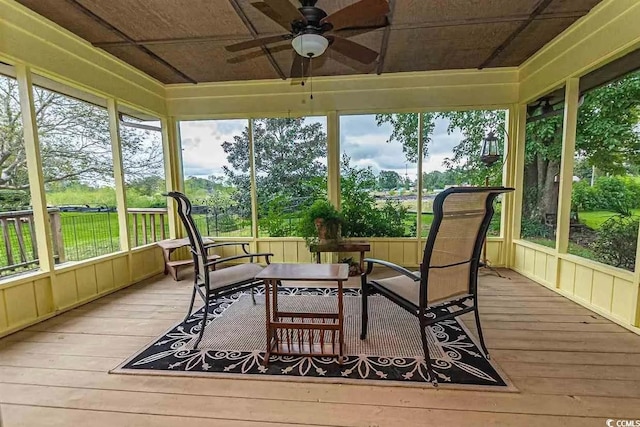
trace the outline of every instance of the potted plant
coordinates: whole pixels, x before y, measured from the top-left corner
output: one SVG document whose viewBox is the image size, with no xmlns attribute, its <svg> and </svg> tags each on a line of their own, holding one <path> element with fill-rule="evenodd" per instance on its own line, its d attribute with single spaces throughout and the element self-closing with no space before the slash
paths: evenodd
<svg viewBox="0 0 640 427">
<path fill-rule="evenodd" d="M 315 244 L 319 244 L 323 245 L 338 241 L 340 237 L 340 227 L 343 222 L 343 218 L 340 212 L 329 202 L 325 199 L 318 199 L 307 209 L 303 212 L 299 228 L 300 235 L 304 238 L 308 246 Z"/>
</svg>

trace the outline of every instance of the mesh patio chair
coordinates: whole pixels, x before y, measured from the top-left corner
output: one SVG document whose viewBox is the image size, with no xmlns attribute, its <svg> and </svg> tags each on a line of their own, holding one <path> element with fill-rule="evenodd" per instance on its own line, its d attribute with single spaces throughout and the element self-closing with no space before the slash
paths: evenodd
<svg viewBox="0 0 640 427">
<path fill-rule="evenodd" d="M 436 196 L 433 207 L 434 217 L 427 240 L 421 265 L 419 271 L 413 272 L 390 262 L 374 259 L 364 259 L 368 267 L 361 277 L 362 293 L 362 308 L 361 339 L 366 339 L 368 316 L 368 296 L 377 293 L 382 295 L 418 317 L 421 331 L 421 337 L 427 370 L 434 386 L 437 386 L 437 380 L 430 362 L 426 328 L 440 321 L 451 319 L 471 311 L 475 313 L 478 335 L 484 356 L 489 360 L 489 354 L 484 342 L 477 306 L 477 279 L 481 249 L 494 211 L 493 202 L 498 195 L 514 189 L 501 187 L 455 187 L 445 190 Z M 384 279 L 368 279 L 375 265 L 382 265 L 402 274 Z"/>
<path fill-rule="evenodd" d="M 235 293 L 242 290 L 250 289 L 253 302 L 255 305 L 254 287 L 264 284 L 262 280 L 255 280 L 255 275 L 263 269 L 261 265 L 255 262 L 259 257 L 264 257 L 268 265 L 270 261 L 271 253 L 248 253 L 248 243 L 240 242 L 229 242 L 204 244 L 200 233 L 191 214 L 192 208 L 190 200 L 183 194 L 179 192 L 168 192 L 167 196 L 173 198 L 178 204 L 178 214 L 182 221 L 187 233 L 194 262 L 194 286 L 189 308 L 185 321 L 191 316 L 197 292 L 203 300 L 206 308 L 208 303 L 220 297 Z M 207 250 L 214 247 L 228 246 L 241 244 L 244 254 L 215 259 L 210 262 L 207 258 Z M 206 323 L 208 312 L 205 308 L 198 338 L 194 346 L 196 349 L 202 339 Z M 243 259 L 249 257 L 249 262 L 216 269 L 220 264 L 230 261 Z"/>
</svg>

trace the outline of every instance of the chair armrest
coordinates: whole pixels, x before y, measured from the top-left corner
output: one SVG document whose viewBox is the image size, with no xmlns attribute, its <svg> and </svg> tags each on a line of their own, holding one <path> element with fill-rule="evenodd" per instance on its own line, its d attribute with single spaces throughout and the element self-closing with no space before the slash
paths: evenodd
<svg viewBox="0 0 640 427">
<path fill-rule="evenodd" d="M 252 253 L 248 254 L 245 254 L 216 259 L 216 260 L 207 263 L 204 265 L 208 267 L 210 266 L 214 266 L 220 263 L 233 260 L 245 258 L 250 258 L 262 256 L 266 257 L 267 264 L 271 263 L 270 262 L 269 257 L 274 256 L 274 253 Z"/>
<path fill-rule="evenodd" d="M 363 261 L 367 263 L 367 268 L 363 275 L 367 275 L 371 273 L 374 264 L 378 264 L 392 269 L 410 278 L 415 281 L 419 281 L 421 277 L 414 274 L 414 273 L 405 268 L 393 263 L 386 261 L 377 259 L 365 258 Z"/>
<path fill-rule="evenodd" d="M 250 243 L 246 242 L 220 242 L 218 243 L 214 242 L 212 243 L 206 244 L 204 245 L 205 249 L 208 249 L 218 247 L 227 246 L 238 245 L 242 245 L 242 248 L 245 253 L 245 254 L 249 254 L 248 250 L 247 249 Z"/>
</svg>

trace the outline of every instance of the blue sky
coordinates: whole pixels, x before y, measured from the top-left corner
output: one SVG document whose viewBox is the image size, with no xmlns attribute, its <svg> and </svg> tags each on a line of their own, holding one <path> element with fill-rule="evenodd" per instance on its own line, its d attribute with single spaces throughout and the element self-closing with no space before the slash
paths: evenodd
<svg viewBox="0 0 640 427">
<path fill-rule="evenodd" d="M 380 126 L 376 124 L 374 115 L 341 116 L 340 127 L 341 134 L 340 141 L 341 152 L 350 156 L 352 163 L 362 167 L 371 166 L 376 173 L 382 170 L 393 170 L 402 175 L 408 174 L 411 179 L 416 179 L 417 164 L 408 163 L 398 142 L 387 142 L 391 133 L 391 126 L 387 124 Z M 241 134 L 247 122 L 244 118 L 240 120 L 214 120 L 181 122 L 180 126 L 183 152 L 184 177 L 193 176 L 206 177 L 210 175 L 223 175 L 222 168 L 227 162 L 221 144 L 225 141 L 232 141 L 234 136 Z M 447 134 L 447 121 L 438 119 L 432 138 L 432 142 L 428 148 L 429 154 L 423 165 L 423 171 L 444 170 L 443 160 L 451 155 L 453 147 L 461 141 L 462 137 L 460 133 Z M 306 119 L 307 122 L 318 121 L 326 125 L 325 117 L 312 117 Z"/>
</svg>

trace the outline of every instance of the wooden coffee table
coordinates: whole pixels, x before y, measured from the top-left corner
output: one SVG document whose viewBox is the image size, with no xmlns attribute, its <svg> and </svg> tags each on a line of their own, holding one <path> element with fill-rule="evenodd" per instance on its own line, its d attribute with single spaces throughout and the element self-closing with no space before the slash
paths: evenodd
<svg viewBox="0 0 640 427">
<path fill-rule="evenodd" d="M 281 264 L 275 263 L 269 265 L 255 277 L 265 281 L 266 341 L 266 352 L 263 365 L 268 365 L 270 354 L 289 355 L 328 356 L 337 356 L 340 364 L 343 360 L 344 335 L 343 282 L 348 279 L 348 264 Z M 335 281 L 338 285 L 338 301 L 337 312 L 333 313 L 305 312 L 288 312 L 279 310 L 277 290 L 281 280 L 296 281 Z"/>
</svg>

